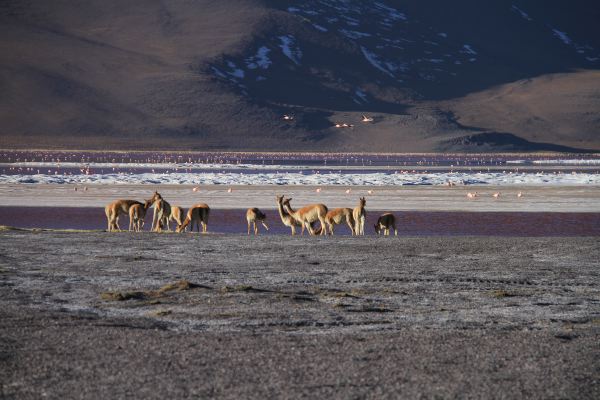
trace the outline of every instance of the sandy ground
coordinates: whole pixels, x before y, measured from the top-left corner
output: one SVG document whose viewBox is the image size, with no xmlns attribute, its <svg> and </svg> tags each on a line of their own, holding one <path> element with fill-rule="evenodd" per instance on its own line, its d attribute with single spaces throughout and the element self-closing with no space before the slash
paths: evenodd
<svg viewBox="0 0 600 400">
<path fill-rule="evenodd" d="M 598 398 L 600 394 L 600 248 L 597 238 L 561 238 L 437 237 L 421 238 L 333 237 L 319 238 L 276 236 L 248 237 L 239 235 L 109 234 L 101 232 L 52 232 L 0 231 L 0 382 L 4 398 L 76 397 L 95 398 L 120 397 L 319 398 Z"/>
<path fill-rule="evenodd" d="M 88 190 L 84 191 L 85 187 L 68 185 L 21 185 L 0 185 L 0 206 L 102 207 L 117 198 L 128 198 L 140 200 L 149 198 L 154 190 L 158 190 L 171 204 L 186 207 L 199 202 L 205 202 L 215 209 L 236 209 L 252 207 L 271 209 L 276 207 L 275 194 L 283 194 L 293 198 L 292 205 L 296 207 L 310 203 L 321 202 L 331 208 L 355 206 L 359 196 L 367 196 L 367 209 L 378 210 L 461 211 L 571 212 L 600 212 L 600 187 L 592 186 L 565 187 L 559 186 L 514 186 L 510 186 L 424 187 L 407 186 L 399 187 L 322 187 L 319 194 L 314 186 L 202 186 L 199 191 L 193 192 L 193 185 L 87 185 Z M 474 200 L 467 200 L 466 193 L 470 191 L 479 193 L 480 197 Z M 491 196 L 496 192 L 502 193 L 497 200 Z M 515 197 L 520 190 L 523 194 L 522 198 Z M 369 195 L 368 190 L 374 191 Z"/>
</svg>

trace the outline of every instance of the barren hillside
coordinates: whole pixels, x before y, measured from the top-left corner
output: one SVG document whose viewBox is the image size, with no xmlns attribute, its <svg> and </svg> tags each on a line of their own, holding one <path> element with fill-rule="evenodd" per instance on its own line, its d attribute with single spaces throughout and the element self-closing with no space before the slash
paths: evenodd
<svg viewBox="0 0 600 400">
<path fill-rule="evenodd" d="M 12 1 L 0 4 L 0 142 L 3 147 L 44 147 L 99 148 L 379 151 L 459 151 L 600 149 L 600 24 L 600 9 L 594 1 L 581 0 L 572 2 L 526 0 L 482 2 L 464 0 L 449 2 L 428 0 L 423 2 L 336 0 L 285 1 L 110 1 Z M 360 122 L 363 114 L 373 117 L 372 122 Z M 293 120 L 283 120 L 283 114 L 293 115 Z M 336 128 L 335 123 L 354 126 Z"/>
</svg>

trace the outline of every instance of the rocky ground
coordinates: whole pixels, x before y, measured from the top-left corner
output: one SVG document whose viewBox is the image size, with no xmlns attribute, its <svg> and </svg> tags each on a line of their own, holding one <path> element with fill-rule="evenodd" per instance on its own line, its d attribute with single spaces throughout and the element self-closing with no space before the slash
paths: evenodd
<svg viewBox="0 0 600 400">
<path fill-rule="evenodd" d="M 102 232 L 9 231 L 0 232 L 0 382 L 4 398 L 208 397 L 363 398 L 432 397 L 455 398 L 597 398 L 600 394 L 600 272 L 597 267 L 600 250 L 597 238 L 494 238 L 472 237 L 416 238 L 350 237 L 320 238 L 276 236 L 254 238 L 238 235 L 109 234 Z"/>
</svg>

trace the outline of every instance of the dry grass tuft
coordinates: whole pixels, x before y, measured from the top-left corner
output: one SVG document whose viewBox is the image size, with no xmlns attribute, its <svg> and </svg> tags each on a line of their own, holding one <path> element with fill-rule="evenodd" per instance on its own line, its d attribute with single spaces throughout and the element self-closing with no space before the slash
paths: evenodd
<svg viewBox="0 0 600 400">
<path fill-rule="evenodd" d="M 127 291 L 123 292 L 113 291 L 104 292 L 100 294 L 101 299 L 111 301 L 141 300 L 155 299 L 166 296 L 168 292 L 189 290 L 194 288 L 203 287 L 203 286 L 194 284 L 186 280 L 182 280 L 177 282 L 168 284 L 163 286 L 159 290 L 136 291 Z"/>
<path fill-rule="evenodd" d="M 164 316 L 172 314 L 172 311 L 170 310 L 157 310 L 148 314 L 152 316 L 156 316 L 159 317 Z"/>
<path fill-rule="evenodd" d="M 186 280 L 180 280 L 180 281 L 168 284 L 161 287 L 158 291 L 158 292 L 163 293 L 170 291 L 176 290 L 181 291 L 185 290 L 189 290 L 193 288 L 200 286 L 195 284 L 194 284 Z"/>
</svg>

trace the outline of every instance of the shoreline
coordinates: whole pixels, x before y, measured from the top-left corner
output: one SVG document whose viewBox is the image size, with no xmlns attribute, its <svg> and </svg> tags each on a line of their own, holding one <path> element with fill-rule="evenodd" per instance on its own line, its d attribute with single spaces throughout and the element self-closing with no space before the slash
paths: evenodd
<svg viewBox="0 0 600 400">
<path fill-rule="evenodd" d="M 307 204 L 324 203 L 330 208 L 345 207 L 354 207 L 361 196 L 367 197 L 367 210 L 408 211 L 514 212 L 587 212 L 600 213 L 600 186 L 503 186 L 475 185 L 450 187 L 440 186 L 352 186 L 238 185 L 178 185 L 134 184 L 109 185 L 95 184 L 0 184 L 0 207 L 16 206 L 77 207 L 103 207 L 114 199 L 127 198 L 141 200 L 150 197 L 156 189 L 173 205 L 186 207 L 199 202 L 206 202 L 214 209 L 241 209 L 256 207 L 267 210 L 276 210 L 275 195 L 283 195 L 294 198 L 292 204 L 297 207 Z M 477 191 L 480 197 L 473 200 L 466 199 L 466 193 Z M 502 193 L 498 199 L 491 196 L 496 192 Z M 519 191 L 523 193 L 522 199 L 515 197 Z"/>
</svg>

